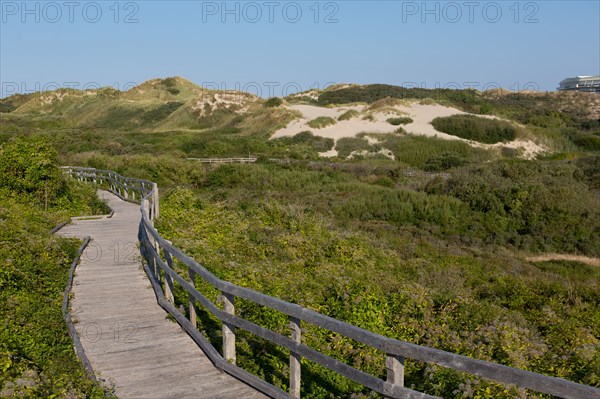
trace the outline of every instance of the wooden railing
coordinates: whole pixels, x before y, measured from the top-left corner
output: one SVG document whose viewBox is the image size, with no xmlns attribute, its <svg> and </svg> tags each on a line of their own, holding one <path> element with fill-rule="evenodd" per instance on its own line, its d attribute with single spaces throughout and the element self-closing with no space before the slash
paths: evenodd
<svg viewBox="0 0 600 399">
<path fill-rule="evenodd" d="M 151 182 L 123 177 L 113 172 L 84 168 L 66 167 L 65 172 L 76 178 L 110 186 L 112 191 L 131 201 L 139 202 L 142 215 L 139 228 L 139 236 L 141 252 L 146 261 L 144 268 L 148 275 L 160 305 L 172 315 L 217 367 L 234 376 L 274 398 L 300 398 L 301 371 L 300 360 L 305 358 L 344 376 L 387 397 L 396 398 L 435 398 L 429 395 L 404 387 L 404 358 L 437 365 L 466 373 L 567 399 L 585 399 L 600 398 L 600 389 L 565 380 L 476 359 L 385 337 L 297 305 L 221 280 L 162 237 L 154 227 L 153 219 L 158 215 L 157 185 Z M 289 392 L 285 392 L 237 366 L 235 338 L 237 328 L 243 329 L 290 351 Z M 364 372 L 320 352 L 302 343 L 302 323 L 309 323 L 365 344 L 384 353 L 387 372 L 385 379 Z M 235 298 L 241 298 L 285 314 L 289 317 L 290 335 L 284 336 L 235 315 Z M 198 304 L 222 322 L 223 350 L 220 354 L 197 328 L 197 315 L 196 311 Z M 221 292 L 222 309 L 196 289 L 197 278 L 200 278 Z M 189 294 L 187 309 L 188 316 L 174 305 L 174 286 L 175 282 Z M 174 259 L 178 259 L 187 269 L 187 276 L 182 276 L 174 270 Z"/>
<path fill-rule="evenodd" d="M 253 163 L 257 161 L 257 157 L 249 157 L 245 158 L 186 158 L 189 160 L 196 161 L 202 163 L 216 164 L 233 163 Z"/>
<path fill-rule="evenodd" d="M 147 214 L 150 220 L 156 219 L 159 215 L 158 187 L 156 183 L 141 179 L 124 177 L 112 171 L 92 168 L 76 167 L 67 166 L 62 167 L 63 173 L 75 179 L 82 181 L 87 181 L 109 190 L 125 200 L 142 204 L 146 207 L 142 209 L 143 213 Z"/>
</svg>

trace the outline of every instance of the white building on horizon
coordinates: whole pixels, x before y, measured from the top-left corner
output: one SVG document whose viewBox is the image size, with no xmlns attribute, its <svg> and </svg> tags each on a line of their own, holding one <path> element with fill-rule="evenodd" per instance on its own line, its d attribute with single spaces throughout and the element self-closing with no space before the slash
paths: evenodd
<svg viewBox="0 0 600 399">
<path fill-rule="evenodd" d="M 558 91 L 572 91 L 589 92 L 593 92 L 600 93 L 600 75 L 595 75 L 593 76 L 578 76 L 573 78 L 569 78 L 562 80 L 559 84 Z"/>
</svg>

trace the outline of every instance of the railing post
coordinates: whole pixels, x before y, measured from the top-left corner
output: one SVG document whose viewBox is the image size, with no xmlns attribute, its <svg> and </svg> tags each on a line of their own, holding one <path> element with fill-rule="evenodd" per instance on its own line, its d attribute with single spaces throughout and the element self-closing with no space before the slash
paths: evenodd
<svg viewBox="0 0 600 399">
<path fill-rule="evenodd" d="M 153 202 L 152 200 L 153 206 L 153 219 L 155 219 L 159 217 L 159 198 L 158 187 L 156 183 L 153 183 Z"/>
<path fill-rule="evenodd" d="M 386 356 L 387 382 L 390 384 L 399 386 L 404 387 L 404 357 L 396 355 L 391 354 L 387 354 Z"/>
<path fill-rule="evenodd" d="M 171 276 L 165 270 L 164 272 L 165 292 L 165 296 L 170 303 L 174 304 L 174 294 L 173 281 Z M 171 255 L 165 250 L 163 250 L 167 264 L 169 268 L 173 269 L 173 263 Z M 161 253 L 157 251 L 159 254 Z M 157 244 L 158 247 L 158 241 Z"/>
<path fill-rule="evenodd" d="M 235 333 L 235 327 L 223 321 L 222 327 L 223 343 L 223 356 L 225 360 L 233 364 L 237 363 L 236 362 Z M 228 293 L 222 292 L 223 307 L 223 311 L 231 315 L 235 314 L 234 300 L 234 296 Z"/>
<path fill-rule="evenodd" d="M 157 260 L 153 257 L 152 256 L 153 266 L 153 270 L 156 281 L 160 283 L 160 267 Z M 158 258 L 160 249 L 159 243 L 154 239 L 153 235 L 148 233 L 148 238 L 151 246 L 155 249 Z M 153 221 L 151 220 L 150 219 L 149 223 L 153 228 Z"/>
<path fill-rule="evenodd" d="M 190 322 L 194 327 L 195 329 L 197 326 L 197 315 L 195 306 L 196 302 L 195 298 L 190 294 L 189 295 L 189 318 Z M 192 269 L 193 268 L 189 268 L 188 271 L 191 284 L 194 288 L 196 288 L 195 284 L 195 280 L 196 274 Z"/>
<path fill-rule="evenodd" d="M 301 377 L 301 358 L 299 354 L 293 351 L 290 351 L 290 381 L 289 390 L 290 398 L 295 399 L 300 399 Z M 290 316 L 290 324 L 292 340 L 300 344 L 301 342 L 301 334 L 300 319 Z"/>
</svg>

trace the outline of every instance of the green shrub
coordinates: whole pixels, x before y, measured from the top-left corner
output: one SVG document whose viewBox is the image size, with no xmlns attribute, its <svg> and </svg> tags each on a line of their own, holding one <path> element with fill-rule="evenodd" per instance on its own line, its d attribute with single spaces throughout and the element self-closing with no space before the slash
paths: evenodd
<svg viewBox="0 0 600 399">
<path fill-rule="evenodd" d="M 318 152 L 323 152 L 328 151 L 332 149 L 335 143 L 334 139 L 315 136 L 311 131 L 303 131 L 290 138 L 280 138 L 274 141 L 279 142 L 287 145 L 302 144 L 306 145 L 312 148 Z"/>
<path fill-rule="evenodd" d="M 353 151 L 370 150 L 372 147 L 365 139 L 357 137 L 345 137 L 337 140 L 335 148 L 338 152 L 338 156 L 345 158 L 349 156 Z"/>
<path fill-rule="evenodd" d="M 375 122 L 375 116 L 371 113 L 370 113 L 366 115 L 361 119 L 366 120 L 371 122 Z"/>
<path fill-rule="evenodd" d="M 448 151 L 443 153 L 435 154 L 428 159 L 423 168 L 427 171 L 435 172 L 448 170 L 449 169 L 465 165 L 467 161 L 465 157 L 455 152 Z"/>
<path fill-rule="evenodd" d="M 498 120 L 483 118 L 471 115 L 454 115 L 447 117 L 435 118 L 432 123 L 436 130 L 452 135 L 466 139 L 489 144 L 494 144 L 500 142 L 513 141 L 516 137 L 516 130 L 514 126 L 507 122 Z"/>
<path fill-rule="evenodd" d="M 57 197 L 62 194 L 65 187 L 65 182 L 58 164 L 57 152 L 41 139 L 29 139 L 19 138 L 4 144 L 0 148 L 0 187 L 4 187 L 16 193 L 34 197 L 48 205 L 54 202 Z"/>
<path fill-rule="evenodd" d="M 490 151 L 478 148 L 474 148 L 464 142 L 456 140 L 445 140 L 432 137 L 409 135 L 386 135 L 384 140 L 381 144 L 382 147 L 390 149 L 398 161 L 415 167 L 422 168 L 430 159 L 438 154 L 449 152 L 458 154 L 470 162 L 481 162 L 491 159 Z"/>
<path fill-rule="evenodd" d="M 15 106 L 11 103 L 10 102 L 0 101 L 0 113 L 9 113 L 16 109 L 16 106 Z"/>
<path fill-rule="evenodd" d="M 308 122 L 308 126 L 312 128 L 318 129 L 333 125 L 336 123 L 335 119 L 334 119 L 330 117 L 321 116 L 314 119 Z"/>
<path fill-rule="evenodd" d="M 264 104 L 264 106 L 267 107 L 275 108 L 280 106 L 283 104 L 283 100 L 281 98 L 277 97 L 270 97 Z"/>
<path fill-rule="evenodd" d="M 360 114 L 357 110 L 351 109 L 350 109 L 341 114 L 338 118 L 338 121 L 350 120 L 351 119 L 359 116 Z"/>
<path fill-rule="evenodd" d="M 501 148 L 501 153 L 503 157 L 508 158 L 516 158 L 519 154 L 519 153 L 518 149 L 510 147 L 506 147 L 504 146 L 502 147 Z"/>
<path fill-rule="evenodd" d="M 147 112 L 141 117 L 142 124 L 153 124 L 161 121 L 167 117 L 175 111 L 185 103 L 182 102 L 169 102 Z M 171 94 L 177 94 L 176 92 Z"/>
<path fill-rule="evenodd" d="M 587 133 L 578 133 L 572 137 L 572 141 L 579 147 L 585 150 L 594 151 L 600 151 L 600 135 L 596 135 Z"/>
<path fill-rule="evenodd" d="M 391 124 L 391 125 L 398 126 L 406 124 L 409 124 L 413 122 L 412 118 L 408 117 L 394 117 L 396 118 L 391 118 L 387 119 L 387 122 Z"/>
</svg>

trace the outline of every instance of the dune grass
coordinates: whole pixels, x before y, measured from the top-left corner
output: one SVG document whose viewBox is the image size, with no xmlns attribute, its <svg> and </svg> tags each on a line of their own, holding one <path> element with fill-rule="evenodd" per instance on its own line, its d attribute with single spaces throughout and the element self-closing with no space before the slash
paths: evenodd
<svg viewBox="0 0 600 399">
<path fill-rule="evenodd" d="M 338 122 L 339 121 L 349 120 L 357 117 L 361 114 L 356 110 L 352 109 L 350 109 L 341 114 L 338 118 Z"/>
<path fill-rule="evenodd" d="M 317 129 L 323 128 L 332 125 L 336 124 L 336 120 L 330 117 L 320 116 L 308 122 L 308 126 L 312 128 Z"/>
<path fill-rule="evenodd" d="M 435 118 L 432 123 L 436 130 L 459 137 L 488 144 L 511 141 L 515 139 L 517 134 L 517 130 L 514 125 L 508 122 L 494 119 L 483 118 L 472 115 L 452 115 L 452 116 L 440 118 Z"/>
</svg>

